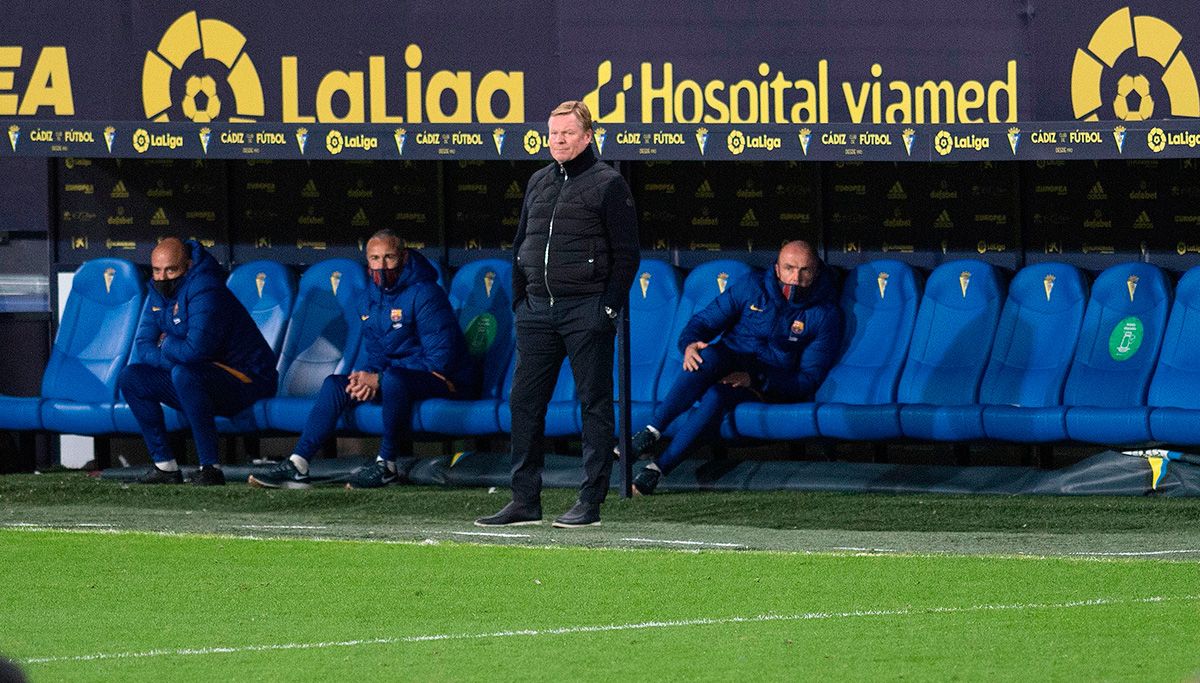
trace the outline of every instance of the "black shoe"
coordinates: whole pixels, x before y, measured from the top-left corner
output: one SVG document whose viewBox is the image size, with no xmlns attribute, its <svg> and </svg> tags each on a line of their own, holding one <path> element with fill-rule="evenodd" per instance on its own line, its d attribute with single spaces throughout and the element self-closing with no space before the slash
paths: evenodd
<svg viewBox="0 0 1200 683">
<path fill-rule="evenodd" d="M 190 480 L 192 485 L 197 486 L 224 486 L 226 482 L 223 472 L 220 468 L 213 466 L 201 466 L 196 472 Z"/>
<path fill-rule="evenodd" d="M 542 516 L 540 505 L 520 505 L 514 501 L 509 503 L 498 512 L 490 516 L 482 517 L 475 520 L 474 525 L 482 527 L 509 526 L 532 525 L 541 524 Z"/>
<path fill-rule="evenodd" d="M 374 462 L 356 470 L 346 484 L 346 489 L 359 489 L 382 488 L 394 483 L 398 483 L 400 479 L 399 474 L 388 467 L 386 461 L 377 458 Z"/>
<path fill-rule="evenodd" d="M 578 528 L 588 526 L 597 526 L 601 524 L 599 512 L 599 504 L 577 501 L 571 509 L 554 520 L 553 527 L 558 528 Z"/>
<path fill-rule="evenodd" d="M 144 484 L 183 484 L 183 479 L 182 472 L 178 470 L 171 472 L 162 470 L 155 466 L 151 466 L 148 471 L 137 479 L 137 483 Z"/>
<path fill-rule="evenodd" d="M 290 459 L 285 459 L 270 470 L 262 473 L 249 475 L 247 481 L 250 486 L 261 488 L 273 488 L 304 489 L 311 488 L 311 481 L 308 474 L 301 474 L 294 464 Z"/>
<path fill-rule="evenodd" d="M 647 496 L 652 494 L 656 488 L 662 473 L 658 470 L 647 467 L 641 470 L 634 478 L 632 484 L 633 494 L 638 495 Z"/>
<path fill-rule="evenodd" d="M 655 443 L 661 438 L 661 434 L 657 434 L 646 427 L 634 434 L 631 439 L 631 458 L 636 460 L 651 450 Z M 614 447 L 614 458 L 620 458 L 619 446 Z"/>
</svg>

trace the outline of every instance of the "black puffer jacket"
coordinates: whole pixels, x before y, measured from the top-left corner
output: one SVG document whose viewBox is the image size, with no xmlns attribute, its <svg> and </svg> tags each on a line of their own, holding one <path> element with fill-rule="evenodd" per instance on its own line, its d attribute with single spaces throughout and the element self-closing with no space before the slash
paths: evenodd
<svg viewBox="0 0 1200 683">
<path fill-rule="evenodd" d="M 580 155 L 564 164 L 553 163 L 535 173 L 528 182 L 518 230 L 513 247 L 514 262 L 513 277 L 514 309 L 529 294 L 544 298 L 562 298 L 601 294 L 604 305 L 616 310 L 622 308 L 638 266 L 640 256 L 636 213 L 628 185 L 618 172 L 606 164 L 598 162 L 589 146 Z"/>
</svg>

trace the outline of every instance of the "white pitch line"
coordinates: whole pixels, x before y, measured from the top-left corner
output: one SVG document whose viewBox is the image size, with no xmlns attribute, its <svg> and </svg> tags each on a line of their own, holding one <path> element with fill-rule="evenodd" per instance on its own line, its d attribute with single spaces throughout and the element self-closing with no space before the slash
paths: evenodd
<svg viewBox="0 0 1200 683">
<path fill-rule="evenodd" d="M 1101 552 L 1074 552 L 1068 553 L 1068 555 L 1079 556 L 1110 556 L 1119 557 L 1142 556 L 1155 556 L 1175 554 L 1179 554 L 1200 553 L 1200 549 L 1179 549 L 1175 550 L 1143 551 L 1123 551 Z"/>
<path fill-rule="evenodd" d="M 116 526 L 109 523 L 39 523 L 15 522 L 13 523 L 5 523 L 0 526 L 15 528 L 46 529 L 77 528 L 89 528 L 112 529 Z"/>
<path fill-rule="evenodd" d="M 239 528 L 262 530 L 327 530 L 328 526 L 308 525 L 260 525 L 244 524 L 239 526 Z"/>
<path fill-rule="evenodd" d="M 659 539 L 637 538 L 621 538 L 620 541 L 627 542 L 647 543 L 673 545 L 706 546 L 728 548 L 746 548 L 744 544 L 716 542 L 708 542 L 688 540 L 671 540 Z"/>
<path fill-rule="evenodd" d="M 306 650 L 375 645 L 405 644 L 442 641 L 456 641 L 567 635 L 719 625 L 826 620 L 867 617 L 886 617 L 1000 611 L 1019 611 L 1176 602 L 1200 602 L 1199 595 L 1179 596 L 1157 596 L 1127 599 L 1100 598 L 1056 603 L 985 604 L 962 607 L 942 607 L 860 610 L 841 612 L 814 612 L 786 615 L 770 613 L 746 617 L 702 618 L 603 625 L 587 625 L 540 629 L 509 630 L 477 633 L 437 634 L 315 642 L 197 648 L 159 649 L 136 652 L 104 653 L 26 658 L 20 662 L 25 665 L 165 657 L 295 650 Z"/>
<path fill-rule="evenodd" d="M 883 548 L 853 547 L 833 547 L 832 550 L 846 551 L 869 552 L 888 553 L 895 552 L 899 552 L 897 549 Z"/>
<path fill-rule="evenodd" d="M 525 534 L 510 533 L 490 532 L 458 531 L 450 531 L 448 532 L 431 532 L 434 533 L 447 533 L 453 535 L 481 537 L 510 538 L 531 538 L 531 535 Z"/>
</svg>

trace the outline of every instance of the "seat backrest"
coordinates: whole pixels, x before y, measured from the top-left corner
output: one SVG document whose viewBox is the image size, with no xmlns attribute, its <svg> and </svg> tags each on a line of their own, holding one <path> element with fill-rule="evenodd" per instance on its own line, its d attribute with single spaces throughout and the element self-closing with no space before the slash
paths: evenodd
<svg viewBox="0 0 1200 683">
<path fill-rule="evenodd" d="M 1099 275 L 1092 287 L 1076 351 L 1064 390 L 1063 403 L 1067 405 L 1118 407 L 1145 405 L 1150 380 L 1160 351 L 1171 301 L 1171 286 L 1164 273 L 1156 266 L 1144 263 L 1128 263 L 1110 267 Z"/>
<path fill-rule="evenodd" d="M 115 402 L 117 393 L 117 378 L 128 359 L 140 316 L 145 292 L 145 282 L 134 264 L 124 259 L 100 258 L 86 262 L 76 271 L 42 381 L 41 395 L 45 398 L 67 399 L 87 403 Z"/>
<path fill-rule="evenodd" d="M 348 372 L 361 338 L 362 328 L 359 310 L 367 284 L 364 266 L 356 260 L 336 258 L 316 263 L 306 270 L 300 280 L 295 301 L 280 354 L 279 366 L 279 396 L 315 396 L 327 375 Z"/>
<path fill-rule="evenodd" d="M 1179 281 L 1169 316 L 1160 354 L 1149 389 L 1147 405 L 1198 409 L 1200 405 L 1200 346 L 1200 265 L 1187 271 Z"/>
<path fill-rule="evenodd" d="M 641 402 L 654 402 L 659 377 L 668 349 L 673 343 L 669 336 L 663 334 L 664 323 L 673 320 L 682 292 L 682 279 L 677 268 L 663 260 L 643 259 L 629 293 L 630 345 L 630 400 Z M 619 376 L 618 347 L 614 359 L 614 396 L 619 395 Z"/>
<path fill-rule="evenodd" d="M 682 371 L 682 353 L 678 348 L 679 336 L 693 315 L 703 308 L 740 278 L 757 276 L 756 271 L 746 263 L 730 259 L 719 259 L 702 264 L 692 269 L 685 278 L 680 299 L 667 333 L 667 351 L 657 385 L 657 400 L 663 400 L 677 377 Z"/>
<path fill-rule="evenodd" d="M 981 379 L 986 365 L 1004 297 L 1004 285 L 995 266 L 976 260 L 960 260 L 946 263 L 936 268 L 929 277 L 919 308 L 910 347 L 897 391 L 897 400 L 902 403 L 927 403 L 943 405 L 971 404 L 976 402 Z"/>
<path fill-rule="evenodd" d="M 920 280 L 908 264 L 886 258 L 856 266 L 844 280 L 841 302 L 846 327 L 843 337 L 843 349 L 838 361 L 831 369 L 815 396 L 816 401 L 867 404 L 895 402 L 898 382 L 915 325 L 920 297 Z"/>
<path fill-rule="evenodd" d="M 289 267 L 277 262 L 269 260 L 256 260 L 235 267 L 225 283 L 238 300 L 248 311 L 273 352 L 278 355 L 282 345 L 288 322 L 296 296 L 296 277 Z"/>
<path fill-rule="evenodd" d="M 981 385 L 979 403 L 1041 407 L 1060 404 L 1064 385 L 1078 340 L 1088 296 L 1088 288 L 1084 275 L 1074 266 L 1058 263 L 1043 263 L 1028 266 L 1017 273 L 1010 285 L 993 344 L 991 356 Z"/>
<path fill-rule="evenodd" d="M 481 373 L 480 398 L 496 398 L 500 396 L 505 375 L 511 363 L 514 346 L 513 319 L 511 290 L 512 282 L 511 261 L 506 259 L 484 259 L 466 264 L 456 272 L 451 282 L 449 297 L 465 336 L 468 350 L 478 363 Z"/>
</svg>

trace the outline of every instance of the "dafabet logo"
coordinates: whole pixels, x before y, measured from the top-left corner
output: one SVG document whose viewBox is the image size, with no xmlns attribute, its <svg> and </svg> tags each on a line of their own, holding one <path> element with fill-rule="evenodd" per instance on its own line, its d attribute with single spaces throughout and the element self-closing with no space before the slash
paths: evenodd
<svg viewBox="0 0 1200 683">
<path fill-rule="evenodd" d="M 165 32 L 156 49 L 146 52 L 142 77 L 142 92 L 144 111 L 147 118 L 154 121 L 187 120 L 204 123 L 216 120 L 223 115 L 228 121 L 252 122 L 265 114 L 262 86 L 254 63 L 244 51 L 246 40 L 241 32 L 229 24 L 216 19 L 200 19 L 194 10 L 178 18 Z"/>
<path fill-rule="evenodd" d="M 1195 75 L 1188 59 L 1181 49 L 1182 35 L 1166 21 L 1149 15 L 1133 16 L 1129 8 L 1125 7 L 1109 15 L 1097 28 L 1086 48 L 1077 49 L 1072 70 L 1071 87 L 1073 111 L 1077 119 L 1092 121 L 1114 118 L 1127 121 L 1139 121 L 1155 118 L 1200 116 L 1200 98 Z"/>
</svg>

